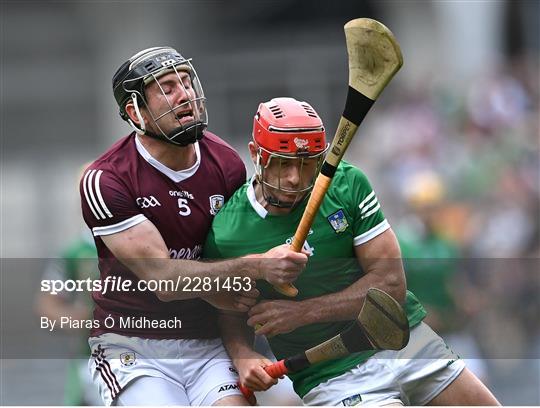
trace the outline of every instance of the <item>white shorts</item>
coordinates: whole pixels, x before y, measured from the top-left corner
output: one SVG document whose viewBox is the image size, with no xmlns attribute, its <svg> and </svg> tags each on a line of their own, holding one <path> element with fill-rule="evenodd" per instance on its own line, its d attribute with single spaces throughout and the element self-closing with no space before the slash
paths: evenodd
<svg viewBox="0 0 540 408">
<path fill-rule="evenodd" d="M 381 351 L 363 363 L 343 374 L 320 384 L 307 393 L 303 399 L 304 404 L 317 406 L 321 405 L 332 406 L 342 405 L 346 406 L 363 404 L 370 405 L 384 405 L 395 403 L 418 406 L 426 404 L 446 388 L 461 372 L 465 366 L 464 362 L 451 350 L 447 346 L 443 340 L 424 323 L 420 324 L 411 330 L 410 341 L 404 349 L 399 351 Z"/>
<path fill-rule="evenodd" d="M 242 395 L 237 386 L 238 376 L 220 339 L 196 339 L 164 340 L 136 338 L 110 333 L 90 338 L 89 343 L 92 353 L 89 363 L 89 368 L 94 382 L 98 385 L 101 396 L 106 405 L 114 405 L 118 396 L 126 387 L 132 391 L 131 387 L 143 387 L 152 381 L 135 381 L 144 377 L 166 380 L 171 386 L 167 388 L 175 391 L 169 396 L 160 396 L 159 401 L 155 389 L 137 390 L 136 395 L 143 400 L 137 400 L 137 405 L 173 405 L 211 405 L 224 397 L 234 395 Z"/>
</svg>

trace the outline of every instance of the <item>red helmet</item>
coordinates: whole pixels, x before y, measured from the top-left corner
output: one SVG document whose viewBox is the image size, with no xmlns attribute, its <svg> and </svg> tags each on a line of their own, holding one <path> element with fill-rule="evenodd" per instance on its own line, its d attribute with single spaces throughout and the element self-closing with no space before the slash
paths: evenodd
<svg viewBox="0 0 540 408">
<path fill-rule="evenodd" d="M 260 104 L 254 118 L 253 133 L 253 139 L 257 149 L 257 160 L 255 164 L 256 176 L 263 189 L 263 194 L 267 202 L 278 207 L 293 207 L 301 201 L 313 187 L 315 179 L 321 166 L 328 147 L 325 136 L 325 130 L 321 119 L 312 107 L 307 103 L 284 97 L 274 99 Z M 304 165 L 304 159 L 318 159 L 313 174 L 301 184 L 302 186 L 296 189 L 284 187 L 279 179 L 277 184 L 273 184 L 267 181 L 264 174 L 273 157 L 280 159 L 279 166 L 281 166 L 282 160 L 299 160 L 300 168 Z M 286 203 L 277 199 L 272 191 L 276 190 L 288 194 L 296 194 L 294 202 Z"/>
<path fill-rule="evenodd" d="M 301 102 L 292 98 L 280 97 L 260 104 L 254 118 L 253 133 L 253 138 L 257 146 L 261 148 L 261 161 L 263 166 L 267 165 L 270 154 L 275 153 L 293 156 L 300 155 L 309 157 L 319 155 L 325 152 L 327 148 L 325 136 L 325 130 L 321 119 L 312 107 L 306 102 Z"/>
</svg>

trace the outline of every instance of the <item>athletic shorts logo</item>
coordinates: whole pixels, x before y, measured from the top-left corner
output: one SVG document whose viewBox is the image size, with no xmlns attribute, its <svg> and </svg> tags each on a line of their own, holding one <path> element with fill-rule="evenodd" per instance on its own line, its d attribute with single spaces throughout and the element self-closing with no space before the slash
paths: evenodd
<svg viewBox="0 0 540 408">
<path fill-rule="evenodd" d="M 136 356 L 134 352 L 126 352 L 121 354 L 120 355 L 120 360 L 122 365 L 125 366 L 132 366 L 136 361 Z"/>
<path fill-rule="evenodd" d="M 209 197 L 210 205 L 210 214 L 212 215 L 216 215 L 223 206 L 224 204 L 224 196 L 222 195 L 217 194 Z"/>
<path fill-rule="evenodd" d="M 342 209 L 341 209 L 327 217 L 327 219 L 332 227 L 336 233 L 340 233 L 345 231 L 349 225 L 349 224 Z"/>
<path fill-rule="evenodd" d="M 457 361 L 456 359 L 451 359 L 453 360 L 449 360 L 446 365 L 446 367 L 448 367 Z"/>
<path fill-rule="evenodd" d="M 145 209 L 151 207 L 161 206 L 160 202 L 153 196 L 149 196 L 151 197 L 140 197 L 135 200 L 137 204 L 140 208 Z"/>
<path fill-rule="evenodd" d="M 343 406 L 354 406 L 358 405 L 362 402 L 361 395 L 359 394 L 357 394 L 343 400 L 341 402 Z"/>
<path fill-rule="evenodd" d="M 224 385 L 219 388 L 218 393 L 230 390 L 234 390 L 239 388 L 237 384 L 226 384 L 228 385 Z"/>
</svg>

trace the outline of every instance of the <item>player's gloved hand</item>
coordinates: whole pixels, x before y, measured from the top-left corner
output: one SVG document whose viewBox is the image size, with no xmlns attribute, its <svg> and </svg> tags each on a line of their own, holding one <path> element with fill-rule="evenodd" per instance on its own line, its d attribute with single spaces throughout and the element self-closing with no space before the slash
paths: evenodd
<svg viewBox="0 0 540 408">
<path fill-rule="evenodd" d="M 260 292 L 253 286 L 250 291 L 230 292 L 226 291 L 211 295 L 204 296 L 202 299 L 219 309 L 238 312 L 247 312 L 251 306 L 255 305 Z"/>
<path fill-rule="evenodd" d="M 266 252 L 260 255 L 260 261 L 259 265 L 261 277 L 273 285 L 282 285 L 294 282 L 307 264 L 308 258 L 307 254 L 302 252 L 298 253 L 291 250 L 289 244 L 284 244 L 273 248 Z"/>
<path fill-rule="evenodd" d="M 239 383 L 254 391 L 264 391 L 277 384 L 278 380 L 269 376 L 264 369 L 264 367 L 273 363 L 262 355 L 254 351 L 246 351 L 242 353 L 242 358 L 237 358 L 232 361 L 239 374 Z"/>
<path fill-rule="evenodd" d="M 258 335 L 264 335 L 268 337 L 274 336 L 278 334 L 288 333 L 299 327 L 312 323 L 307 320 L 308 311 L 305 310 L 304 303 L 300 301 L 278 300 L 272 301 L 263 301 L 250 308 L 248 313 L 249 317 L 247 324 L 256 329 L 255 333 Z"/>
</svg>

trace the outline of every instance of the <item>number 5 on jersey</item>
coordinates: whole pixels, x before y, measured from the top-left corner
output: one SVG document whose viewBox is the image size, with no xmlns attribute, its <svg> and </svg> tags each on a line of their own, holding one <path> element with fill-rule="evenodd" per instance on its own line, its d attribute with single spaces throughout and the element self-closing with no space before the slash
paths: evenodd
<svg viewBox="0 0 540 408">
<path fill-rule="evenodd" d="M 178 198 L 178 200 L 179 214 L 182 216 L 188 216 L 191 214 L 191 210 L 190 208 L 187 204 L 188 202 L 186 198 Z"/>
</svg>

